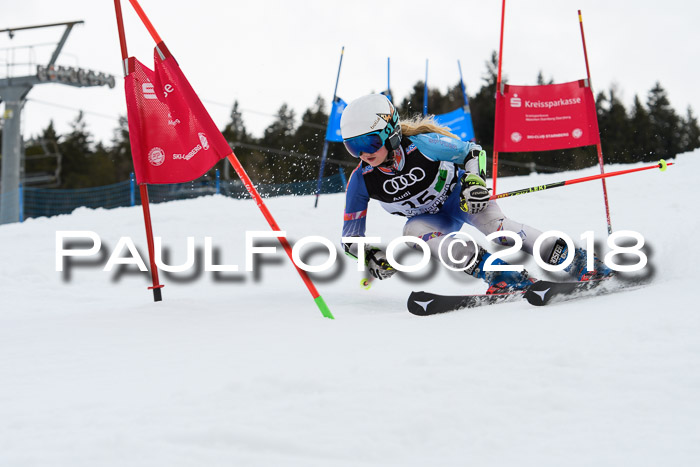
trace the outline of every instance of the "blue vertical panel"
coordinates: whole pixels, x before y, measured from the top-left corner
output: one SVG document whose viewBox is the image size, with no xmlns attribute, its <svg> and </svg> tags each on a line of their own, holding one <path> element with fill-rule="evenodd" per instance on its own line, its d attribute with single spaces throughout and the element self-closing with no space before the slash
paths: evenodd
<svg viewBox="0 0 700 467">
<path fill-rule="evenodd" d="M 464 106 L 448 113 L 437 115 L 435 117 L 435 121 L 441 125 L 449 128 L 453 134 L 454 134 L 464 141 L 470 141 L 474 139 L 474 133 L 471 115 Z"/>
<path fill-rule="evenodd" d="M 19 222 L 23 222 L 24 218 L 24 194 L 23 185 L 21 182 L 18 189 L 19 191 Z"/>
<path fill-rule="evenodd" d="M 328 123 L 325 139 L 332 142 L 341 142 L 343 141 L 340 128 L 340 121 L 342 113 L 347 105 L 347 103 L 337 96 L 333 103 Z"/>
<path fill-rule="evenodd" d="M 134 172 L 130 172 L 130 206 L 135 206 L 135 176 Z"/>
</svg>

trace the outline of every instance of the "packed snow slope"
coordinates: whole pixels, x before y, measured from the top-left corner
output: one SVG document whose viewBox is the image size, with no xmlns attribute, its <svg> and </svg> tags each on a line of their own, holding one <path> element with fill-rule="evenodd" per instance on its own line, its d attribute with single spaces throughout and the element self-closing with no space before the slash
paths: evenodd
<svg viewBox="0 0 700 467">
<path fill-rule="evenodd" d="M 700 152 L 681 155 L 664 174 L 654 169 L 607 180 L 613 230 L 636 230 L 645 238 L 651 284 L 639 289 L 536 308 L 523 301 L 420 318 L 406 312 L 406 298 L 412 289 L 452 294 L 484 292 L 485 284 L 464 274 L 443 270 L 405 274 L 363 290 L 354 264 L 340 253 L 331 271 L 315 274 L 316 284 L 336 319 L 324 319 L 282 250 L 262 255 L 253 273 L 245 271 L 245 232 L 270 230 L 253 201 L 214 197 L 152 205 L 153 230 L 170 252 L 166 264 L 184 264 L 188 235 L 201 256 L 206 236 L 212 238 L 216 264 L 239 265 L 240 272 L 205 273 L 199 256 L 194 269 L 162 275 L 164 301 L 153 303 L 148 276 L 134 267 L 102 271 L 122 236 L 132 239 L 148 263 L 142 213 L 139 207 L 110 210 L 79 209 L 68 215 L 0 226 L 0 466 L 138 467 L 169 466 L 683 466 L 700 465 L 700 316 L 698 304 Z M 499 204 L 510 217 L 545 230 L 562 230 L 579 243 L 582 232 L 593 231 L 604 255 L 607 231 L 600 180 L 500 200 Z M 324 195 L 315 209 L 313 197 L 268 198 L 267 205 L 292 242 L 315 234 L 339 244 L 344 196 Z M 63 273 L 56 271 L 56 231 L 94 231 L 102 240 L 100 255 L 71 259 Z M 400 235 L 404 220 L 370 203 L 367 232 L 387 243 Z M 582 171 L 498 179 L 501 192 L 598 173 L 596 166 Z M 537 277 L 543 273 L 531 259 L 523 258 L 527 269 Z M 321 265 L 328 256 L 321 251 L 307 260 Z M 609 166 L 607 172 L 630 167 Z M 480 239 L 473 228 L 462 229 Z"/>
</svg>

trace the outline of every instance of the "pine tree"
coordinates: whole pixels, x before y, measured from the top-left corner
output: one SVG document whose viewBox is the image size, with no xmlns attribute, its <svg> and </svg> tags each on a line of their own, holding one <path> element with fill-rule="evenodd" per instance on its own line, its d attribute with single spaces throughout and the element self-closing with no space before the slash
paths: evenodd
<svg viewBox="0 0 700 467">
<path fill-rule="evenodd" d="M 56 132 L 53 120 L 50 120 L 49 124 L 42 132 L 41 137 L 42 139 L 56 143 L 58 142 L 59 136 Z"/>
<path fill-rule="evenodd" d="M 470 98 L 470 106 L 476 141 L 485 149 L 488 154 L 492 154 L 494 138 L 495 102 L 497 80 L 498 58 L 497 53 L 493 50 L 490 61 L 486 62 L 487 72 L 482 76 L 483 84 L 475 96 Z"/>
<path fill-rule="evenodd" d="M 681 145 L 680 152 L 688 152 L 700 147 L 700 128 L 698 125 L 698 121 L 692 111 L 690 105 L 687 109 L 686 117 L 682 120 Z"/>
<path fill-rule="evenodd" d="M 231 120 L 223 129 L 222 134 L 231 147 L 237 158 L 252 179 L 256 180 L 258 171 L 255 167 L 255 162 L 259 162 L 263 160 L 263 155 L 250 147 L 255 141 L 253 137 L 247 132 L 239 106 L 239 102 L 235 100 L 230 114 Z M 218 167 L 221 169 L 223 180 L 229 180 L 233 178 L 234 174 L 228 161 L 224 160 L 216 164 L 209 174 Z"/>
<path fill-rule="evenodd" d="M 607 94 L 600 93 L 596 100 L 596 104 L 601 142 L 605 157 L 606 163 L 615 163 L 632 162 L 630 147 L 632 142 L 631 135 L 632 134 L 630 121 L 623 103 L 618 98 L 615 86 Z"/>
<path fill-rule="evenodd" d="M 438 88 L 428 88 L 428 115 L 438 115 L 450 112 L 465 105 L 461 89 L 461 85 L 458 81 L 454 86 L 450 87 L 444 95 Z M 398 107 L 401 118 L 409 118 L 414 116 L 423 114 L 424 104 L 425 87 L 423 81 L 419 81 L 414 85 L 410 94 L 402 100 Z"/>
<path fill-rule="evenodd" d="M 305 111 L 302 116 L 301 123 L 295 132 L 293 145 L 291 149 L 298 156 L 289 156 L 290 164 L 290 171 L 287 175 L 287 181 L 295 182 L 315 179 L 319 171 L 321 156 L 325 138 L 325 132 L 329 116 L 325 109 L 325 101 L 319 94 L 313 106 Z M 326 165 L 326 175 L 330 174 L 331 167 Z M 312 155 L 313 159 L 305 158 Z"/>
<path fill-rule="evenodd" d="M 261 146 L 287 151 L 291 150 L 294 144 L 295 122 L 295 112 L 284 102 L 277 113 L 276 118 L 271 125 L 266 128 L 260 143 Z M 285 174 L 291 170 L 292 162 L 290 161 L 291 157 L 286 157 L 282 155 L 267 152 L 264 157 L 264 161 L 259 167 L 258 173 L 266 183 L 281 183 L 289 179 Z"/>
<path fill-rule="evenodd" d="M 649 156 L 653 153 L 652 148 L 653 144 L 652 137 L 652 127 L 649 113 L 646 108 L 641 102 L 636 94 L 630 116 L 630 130 L 631 132 L 630 145 L 631 162 L 646 161 L 650 160 Z"/>
<path fill-rule="evenodd" d="M 89 157 L 91 150 L 92 139 L 90 133 L 88 133 L 82 110 L 71 124 L 72 131 L 68 134 L 64 136 L 59 144 L 59 150 L 62 155 L 62 173 L 61 188 L 81 188 L 85 187 L 98 186 L 91 177 L 88 170 Z"/>
<path fill-rule="evenodd" d="M 231 120 L 225 127 L 222 133 L 226 140 L 232 143 L 239 142 L 248 143 L 250 138 L 246 130 L 239 108 L 239 102 L 236 100 L 233 105 L 231 113 Z"/>
<path fill-rule="evenodd" d="M 51 180 L 43 180 L 31 183 L 36 186 L 60 186 L 61 158 L 57 144 L 58 136 L 55 131 L 52 119 L 48 125 L 38 137 L 33 137 L 24 142 L 24 172 L 25 180 L 30 180 L 36 175 L 41 175 L 48 176 Z"/>
<path fill-rule="evenodd" d="M 413 117 L 414 115 L 423 113 L 423 106 L 425 90 L 425 85 L 423 81 L 418 81 L 413 87 L 410 93 L 397 105 L 401 119 L 407 119 Z M 430 90 L 429 92 L 429 98 L 430 96 Z"/>
<path fill-rule="evenodd" d="M 120 181 L 128 179 L 128 175 L 122 178 L 116 169 L 115 162 L 110 151 L 102 142 L 98 142 L 95 146 L 94 150 L 88 155 L 88 165 L 90 184 L 93 186 L 101 186 L 116 183 Z"/>
<path fill-rule="evenodd" d="M 322 96 L 318 95 L 312 107 L 307 109 L 302 115 L 301 122 L 294 135 L 294 147 L 295 151 L 311 155 L 316 154 L 320 155 L 325 138 L 325 133 L 329 115 L 325 110 L 326 104 Z"/>
<path fill-rule="evenodd" d="M 541 70 L 538 72 L 537 79 L 537 85 L 549 85 L 554 84 L 554 79 L 550 77 L 550 78 L 547 82 L 545 79 L 542 71 Z"/>
<path fill-rule="evenodd" d="M 654 87 L 650 90 L 647 102 L 647 106 L 651 123 L 652 145 L 650 158 L 646 160 L 657 160 L 661 158 L 671 158 L 681 152 L 681 120 L 671 106 L 665 91 L 657 81 Z"/>
<path fill-rule="evenodd" d="M 114 165 L 115 177 L 117 181 L 128 180 L 133 170 L 133 163 L 129 135 L 128 121 L 126 116 L 119 116 L 118 127 L 114 130 L 108 154 Z"/>
</svg>

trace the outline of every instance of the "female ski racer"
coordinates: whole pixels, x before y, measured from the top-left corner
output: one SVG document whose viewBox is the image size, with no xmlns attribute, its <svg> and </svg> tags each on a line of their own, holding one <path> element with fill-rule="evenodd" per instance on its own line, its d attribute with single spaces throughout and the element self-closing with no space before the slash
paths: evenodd
<svg viewBox="0 0 700 467">
<path fill-rule="evenodd" d="M 418 118 L 401 123 L 396 109 L 383 94 L 371 94 L 353 101 L 344 110 L 341 119 L 341 132 L 347 151 L 362 162 L 353 172 L 348 183 L 342 237 L 365 237 L 367 207 L 370 199 L 376 199 L 390 213 L 407 217 L 402 235 L 418 237 L 426 242 L 433 257 L 439 258 L 452 268 L 458 268 L 488 283 L 487 294 L 504 293 L 523 289 L 535 281 L 526 271 L 484 271 L 484 265 L 491 254 L 473 242 L 464 242 L 452 237 L 443 242 L 448 234 L 459 231 L 466 222 L 486 235 L 503 230 L 517 233 L 522 239 L 524 251 L 532 255 L 534 242 L 543 232 L 506 217 L 495 201 L 489 201 L 490 195 L 485 182 L 478 174 L 478 152 L 482 149 L 477 143 L 461 141 L 446 128 L 436 124 L 432 118 Z M 380 280 L 390 278 L 396 271 L 388 261 L 385 252 L 377 246 L 367 244 L 364 248 L 365 264 L 371 275 Z M 594 263 L 597 270 L 586 270 L 586 251 L 577 247 L 572 264 L 564 269 L 579 280 L 588 280 L 605 276 L 613 272 L 596 258 Z M 564 240 L 550 237 L 541 244 L 540 253 L 544 261 L 554 266 L 563 262 L 569 253 Z M 359 256 L 358 243 L 343 241 L 345 253 L 356 260 Z M 512 238 L 504 236 L 496 239 L 499 244 L 511 246 L 515 243 Z M 495 258 L 494 265 L 508 264 Z"/>
</svg>

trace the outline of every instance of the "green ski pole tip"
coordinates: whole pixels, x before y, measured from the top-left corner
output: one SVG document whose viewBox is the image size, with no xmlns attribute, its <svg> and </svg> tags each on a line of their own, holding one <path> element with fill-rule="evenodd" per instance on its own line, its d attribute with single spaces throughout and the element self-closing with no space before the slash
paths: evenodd
<svg viewBox="0 0 700 467">
<path fill-rule="evenodd" d="M 659 167 L 662 172 L 666 170 L 667 168 L 667 162 L 663 159 L 662 158 L 659 162 Z"/>
<path fill-rule="evenodd" d="M 331 312 L 327 305 L 321 296 L 317 296 L 314 300 L 321 312 L 323 316 L 330 319 L 334 319 L 334 317 Z"/>
</svg>

